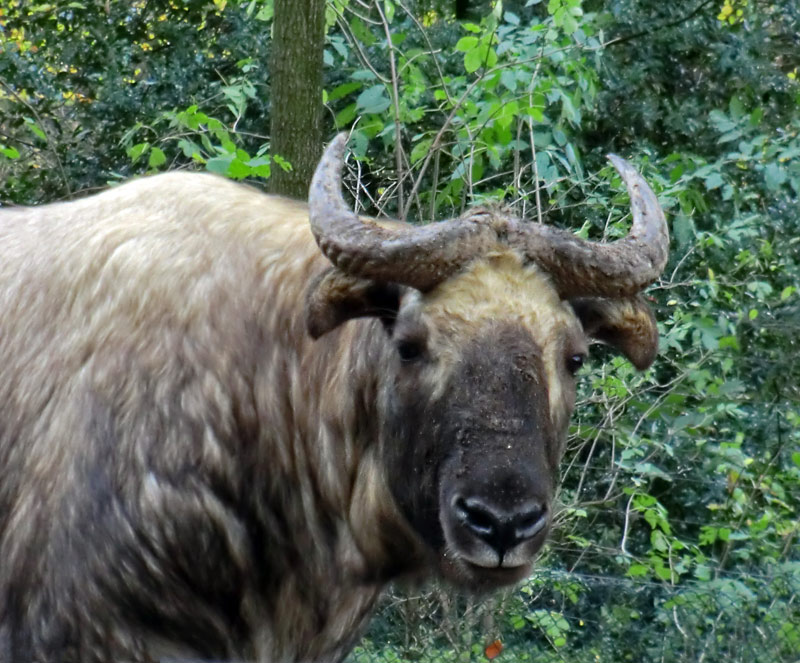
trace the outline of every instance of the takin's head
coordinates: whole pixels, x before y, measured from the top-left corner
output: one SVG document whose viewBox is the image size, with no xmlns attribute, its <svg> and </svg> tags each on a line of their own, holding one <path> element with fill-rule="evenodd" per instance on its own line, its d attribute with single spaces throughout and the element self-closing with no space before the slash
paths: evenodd
<svg viewBox="0 0 800 663">
<path fill-rule="evenodd" d="M 669 237 L 664 216 L 651 189 L 632 167 L 616 156 L 610 157 L 629 189 L 634 223 L 628 237 L 610 244 L 588 242 L 561 230 L 483 209 L 460 218 L 420 227 L 359 219 L 342 199 L 340 177 L 346 138 L 340 134 L 328 148 L 317 169 L 310 193 L 310 223 L 321 250 L 334 266 L 309 289 L 305 313 L 310 334 L 316 338 L 354 317 L 373 316 L 382 319 L 392 357 L 380 369 L 381 453 L 391 492 L 417 533 L 436 554 L 445 577 L 469 588 L 485 588 L 511 583 L 525 576 L 549 529 L 560 460 L 575 396 L 575 375 L 587 353 L 587 338 L 594 337 L 616 348 L 641 369 L 651 364 L 657 349 L 657 329 L 650 309 L 638 293 L 659 276 L 667 260 Z"/>
</svg>

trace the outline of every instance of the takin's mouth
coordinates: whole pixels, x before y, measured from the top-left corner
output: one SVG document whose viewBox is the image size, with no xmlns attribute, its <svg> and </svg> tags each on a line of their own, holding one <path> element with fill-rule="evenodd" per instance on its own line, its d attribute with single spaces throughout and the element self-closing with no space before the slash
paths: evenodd
<svg viewBox="0 0 800 663">
<path fill-rule="evenodd" d="M 530 575 L 533 565 L 533 560 L 519 565 L 511 566 L 482 566 L 471 562 L 451 551 L 446 551 L 441 558 L 441 571 L 445 579 L 461 587 L 474 591 L 487 591 L 517 583 Z"/>
<path fill-rule="evenodd" d="M 529 575 L 532 569 L 533 561 L 516 566 L 484 567 L 465 561 L 465 565 L 473 576 L 479 576 L 482 582 L 486 582 L 493 585 L 503 585 L 516 583 Z"/>
</svg>

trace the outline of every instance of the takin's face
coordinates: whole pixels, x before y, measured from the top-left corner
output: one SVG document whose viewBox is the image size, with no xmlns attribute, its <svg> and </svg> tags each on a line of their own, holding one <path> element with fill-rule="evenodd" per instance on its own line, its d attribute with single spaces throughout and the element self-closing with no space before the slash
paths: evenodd
<svg viewBox="0 0 800 663">
<path fill-rule="evenodd" d="M 532 560 L 544 542 L 552 516 L 552 500 L 569 417 L 574 406 L 575 374 L 588 350 L 583 328 L 569 305 L 561 301 L 549 281 L 534 265 L 524 268 L 509 254 L 480 262 L 426 294 L 413 291 L 403 297 L 390 335 L 396 351 L 395 370 L 384 385 L 389 421 L 384 451 L 393 493 L 417 531 L 439 555 L 444 575 L 459 584 L 478 589 L 515 582 L 529 573 Z"/>
<path fill-rule="evenodd" d="M 388 337 L 380 368 L 381 460 L 393 496 L 417 533 L 438 557 L 443 576 L 460 585 L 479 590 L 515 582 L 528 574 L 534 557 L 544 543 L 552 518 L 554 492 L 569 419 L 575 402 L 575 375 L 587 352 L 587 337 L 595 337 L 623 352 L 639 369 L 648 366 L 656 353 L 658 333 L 651 310 L 640 297 L 612 299 L 591 297 L 563 301 L 549 278 L 536 264 L 524 264 L 513 250 L 492 252 L 427 292 L 349 277 L 332 268 L 310 288 L 306 301 L 306 320 L 310 334 L 316 338 L 352 317 L 379 316 Z M 383 334 L 378 325 L 370 329 Z"/>
<path fill-rule="evenodd" d="M 393 495 L 418 533 L 439 556 L 444 575 L 469 588 L 481 588 L 510 583 L 526 575 L 552 521 L 552 502 L 568 419 L 574 406 L 574 374 L 585 356 L 588 335 L 618 348 L 640 369 L 651 365 L 659 337 L 651 310 L 638 293 L 659 277 L 668 258 L 669 238 L 665 217 L 651 188 L 631 165 L 616 156 L 609 157 L 626 185 L 631 199 L 632 227 L 627 237 L 608 244 L 587 241 L 561 230 L 479 207 L 456 219 L 418 227 L 386 224 L 356 216 L 341 196 L 341 172 L 347 137 L 342 133 L 330 143 L 317 168 L 309 192 L 309 220 L 319 248 L 333 266 L 313 284 L 305 301 L 308 331 L 315 339 L 351 317 L 380 316 L 389 335 L 390 366 L 381 365 L 382 461 Z"/>
</svg>

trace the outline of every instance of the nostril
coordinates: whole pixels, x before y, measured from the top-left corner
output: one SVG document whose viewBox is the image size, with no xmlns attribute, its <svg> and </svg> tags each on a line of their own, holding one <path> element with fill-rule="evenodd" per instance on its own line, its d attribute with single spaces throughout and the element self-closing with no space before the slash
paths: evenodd
<svg viewBox="0 0 800 663">
<path fill-rule="evenodd" d="M 536 505 L 523 512 L 517 514 L 513 520 L 514 531 L 517 539 L 521 541 L 532 538 L 538 534 L 547 525 L 547 507 Z"/>
<path fill-rule="evenodd" d="M 478 500 L 474 498 L 468 498 L 458 497 L 454 502 L 454 508 L 457 516 L 464 526 L 465 526 L 480 538 L 487 540 L 493 537 L 497 533 L 498 521 L 487 506 L 484 505 Z"/>
</svg>

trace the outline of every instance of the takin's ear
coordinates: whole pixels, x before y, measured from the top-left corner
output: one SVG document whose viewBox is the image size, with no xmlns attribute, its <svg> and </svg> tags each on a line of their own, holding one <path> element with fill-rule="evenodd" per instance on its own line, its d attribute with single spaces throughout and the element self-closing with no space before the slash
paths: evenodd
<svg viewBox="0 0 800 663">
<path fill-rule="evenodd" d="M 570 299 L 570 303 L 583 326 L 586 334 L 617 349 L 630 360 L 637 369 L 642 370 L 651 365 L 657 353 L 658 345 L 658 332 L 655 318 L 649 306 L 642 297 L 637 295 L 629 298 L 611 299 L 590 297 Z"/>
<path fill-rule="evenodd" d="M 305 299 L 305 318 L 307 331 L 315 340 L 350 319 L 361 317 L 378 317 L 388 329 L 393 325 L 399 307 L 401 292 L 399 285 L 392 283 L 382 283 L 348 275 L 333 266 L 315 278 L 308 287 Z"/>
</svg>

